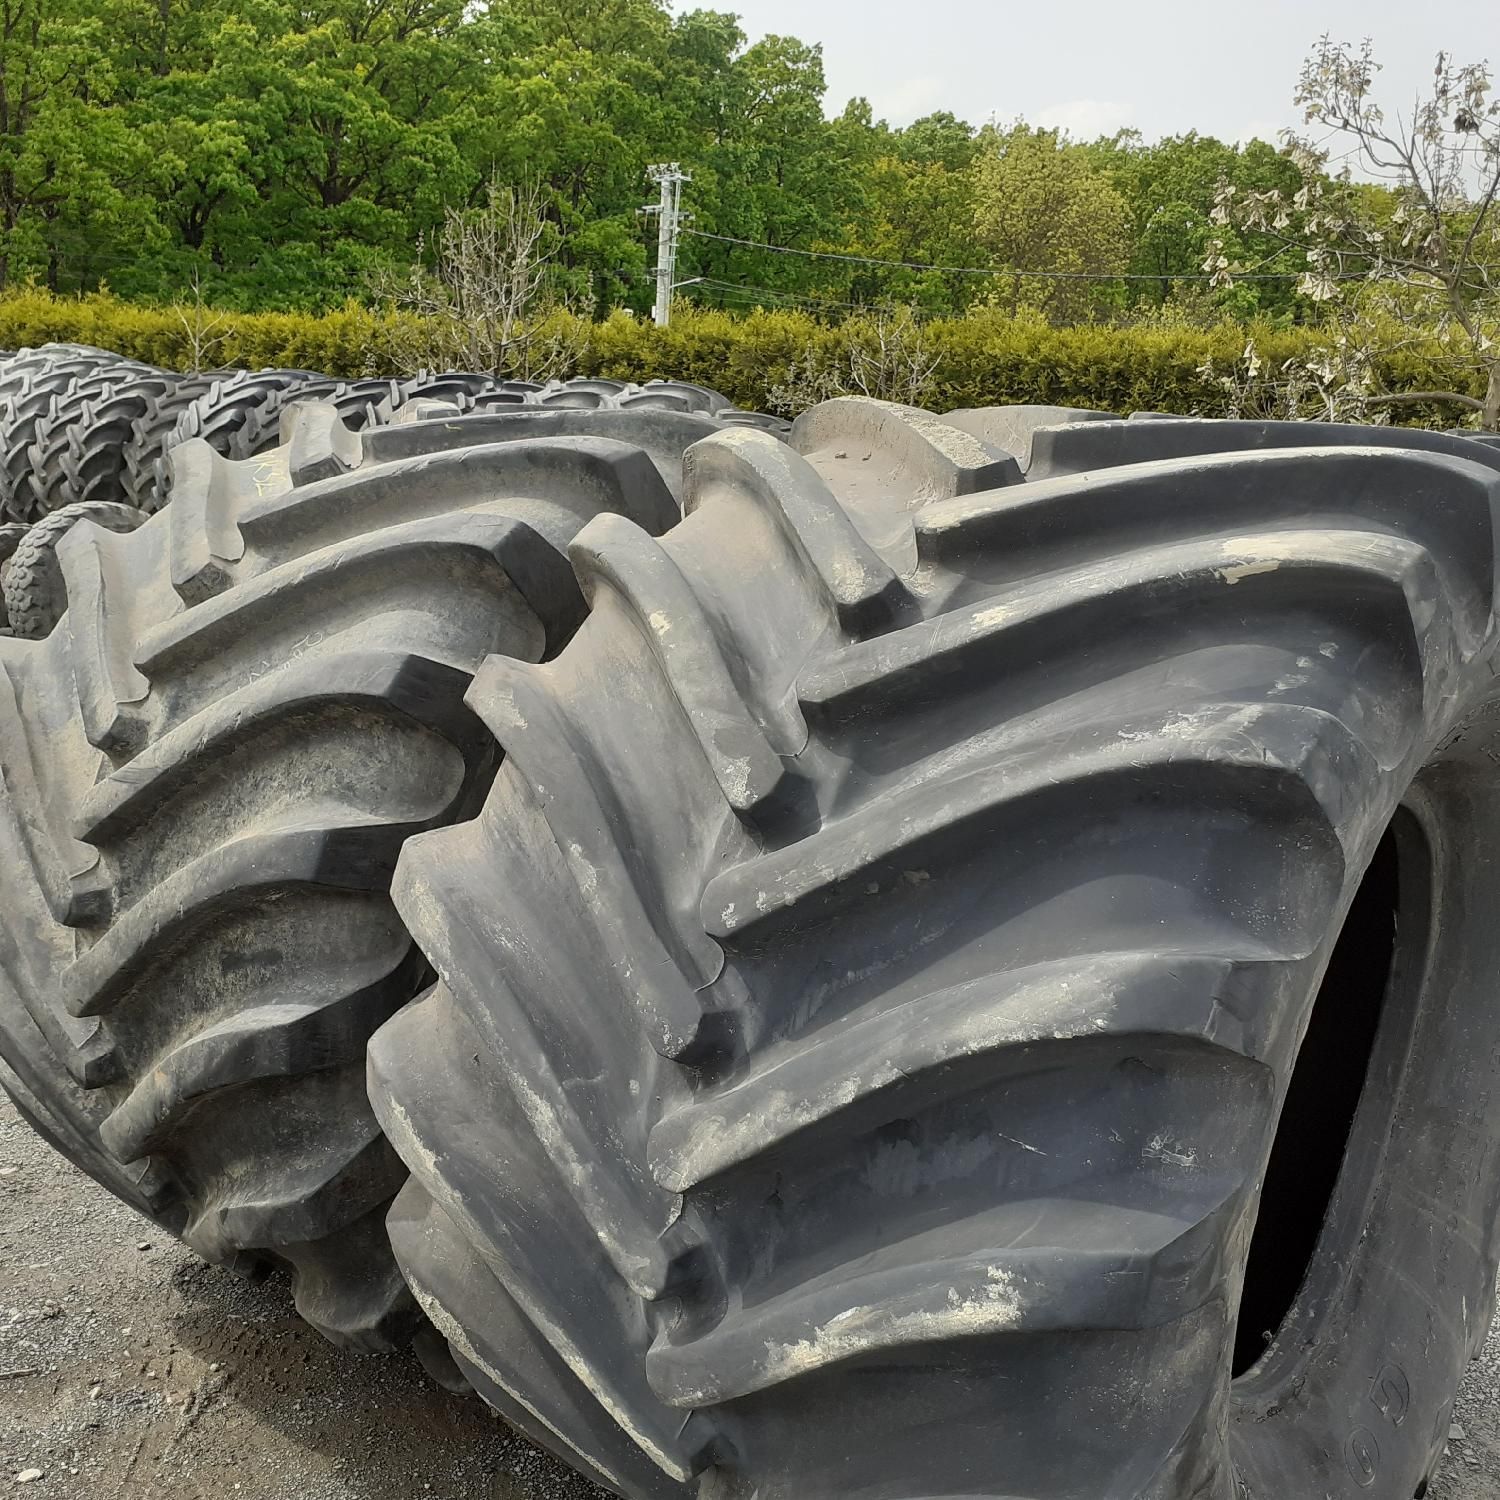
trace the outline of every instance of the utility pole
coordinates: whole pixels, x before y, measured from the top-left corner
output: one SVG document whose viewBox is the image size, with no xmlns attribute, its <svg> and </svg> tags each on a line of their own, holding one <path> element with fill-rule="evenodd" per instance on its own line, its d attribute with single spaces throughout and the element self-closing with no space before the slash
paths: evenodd
<svg viewBox="0 0 1500 1500">
<path fill-rule="evenodd" d="M 659 184 L 659 202 L 645 207 L 642 212 L 658 216 L 658 233 L 656 275 L 657 288 L 653 316 L 655 324 L 662 327 L 669 326 L 672 295 L 675 285 L 675 268 L 680 226 L 686 216 L 681 213 L 682 185 L 692 179 L 676 162 L 648 166 L 647 177 Z"/>
</svg>

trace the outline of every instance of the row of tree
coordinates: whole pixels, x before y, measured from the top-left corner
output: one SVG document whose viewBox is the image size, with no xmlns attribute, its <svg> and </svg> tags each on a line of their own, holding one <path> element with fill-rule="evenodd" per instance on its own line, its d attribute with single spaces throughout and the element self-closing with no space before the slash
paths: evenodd
<svg viewBox="0 0 1500 1500">
<path fill-rule="evenodd" d="M 894 130 L 857 99 L 830 120 L 820 49 L 783 36 L 749 42 L 733 14 L 701 10 L 675 15 L 656 0 L 0 0 L 0 285 L 34 277 L 63 292 L 106 285 L 131 298 L 191 296 L 239 308 L 317 308 L 339 303 L 411 261 L 453 206 L 480 205 L 494 181 L 538 187 L 564 287 L 584 305 L 645 307 L 650 301 L 646 165 L 676 159 L 693 174 L 681 269 L 698 299 L 728 306 L 894 304 L 951 313 L 979 304 L 1037 308 L 1060 321 L 1158 304 L 1191 285 L 1230 311 L 1290 314 L 1297 306 L 1293 281 L 1243 281 L 1208 292 L 1199 280 L 1209 243 L 1234 232 L 1233 257 L 1270 273 L 1302 270 L 1274 237 L 1210 224 L 1217 183 L 1227 179 L 1249 192 L 1295 189 L 1298 174 L 1281 152 L 1261 141 L 1240 148 L 1193 134 L 1148 145 L 1133 134 L 1082 144 L 1024 126 L 976 128 L 944 112 Z M 838 260 L 770 253 L 733 239 L 866 258 Z M 902 269 L 871 260 L 966 268 L 966 272 Z M 991 269 L 1068 275 L 969 274 Z"/>
</svg>

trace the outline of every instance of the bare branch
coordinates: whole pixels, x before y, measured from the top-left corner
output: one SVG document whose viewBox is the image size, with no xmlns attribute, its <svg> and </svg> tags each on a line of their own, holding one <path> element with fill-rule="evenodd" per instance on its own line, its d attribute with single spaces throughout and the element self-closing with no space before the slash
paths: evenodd
<svg viewBox="0 0 1500 1500">
<path fill-rule="evenodd" d="M 183 327 L 187 342 L 187 366 L 190 373 L 197 374 L 201 373 L 211 351 L 216 349 L 226 341 L 228 333 L 214 331 L 224 328 L 227 320 L 224 314 L 209 316 L 202 297 L 199 273 L 195 267 L 191 280 L 193 302 L 190 309 L 176 307 L 175 312 Z"/>
<path fill-rule="evenodd" d="M 1441 401 L 1478 411 L 1482 428 L 1500 431 L 1500 174 L 1500 114 L 1485 64 L 1460 65 L 1440 53 L 1430 89 L 1388 122 L 1373 93 L 1378 66 L 1368 45 L 1335 44 L 1325 35 L 1303 66 L 1295 97 L 1307 122 L 1329 127 L 1343 142 L 1288 138 L 1288 150 L 1303 179 L 1297 192 L 1239 190 L 1221 183 L 1213 215 L 1215 223 L 1269 237 L 1286 252 L 1301 250 L 1308 266 L 1298 288 L 1319 310 L 1329 335 L 1327 348 L 1275 374 L 1276 400 L 1287 409 L 1315 404 L 1358 416 L 1402 404 Z M 1389 355 L 1414 346 L 1439 379 L 1486 390 L 1482 400 L 1456 391 L 1381 392 Z M 1352 158 L 1395 174 L 1390 188 L 1354 184 L 1347 169 L 1330 177 L 1330 160 Z M 1237 272 L 1222 240 L 1210 244 L 1204 266 L 1219 287 L 1232 283 Z M 1219 377 L 1231 399 L 1241 399 L 1244 384 L 1264 388 L 1269 377 L 1259 371 Z"/>
<path fill-rule="evenodd" d="M 1442 402 L 1456 404 L 1472 410 L 1483 410 L 1484 402 L 1467 394 L 1450 391 L 1416 391 L 1366 396 L 1361 399 L 1363 404 L 1369 406 L 1403 403 Z"/>
<path fill-rule="evenodd" d="M 377 296 L 397 310 L 409 314 L 406 337 L 397 350 L 398 361 L 412 373 L 419 369 L 455 368 L 529 380 L 555 378 L 576 363 L 582 332 L 553 274 L 558 245 L 545 216 L 543 194 L 535 184 L 516 189 L 491 180 L 478 210 L 448 209 L 433 245 L 417 244 L 417 262 L 404 279 L 377 283 Z"/>
</svg>

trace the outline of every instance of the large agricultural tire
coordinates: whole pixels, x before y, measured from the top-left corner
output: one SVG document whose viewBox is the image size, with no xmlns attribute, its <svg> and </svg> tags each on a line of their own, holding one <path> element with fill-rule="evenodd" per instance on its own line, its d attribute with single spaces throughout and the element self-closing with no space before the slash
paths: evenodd
<svg viewBox="0 0 1500 1500">
<path fill-rule="evenodd" d="M 1031 466 L 937 417 L 878 403 L 838 400 L 799 419 L 790 449 L 752 431 L 725 431 L 692 450 L 683 523 L 658 541 L 613 516 L 589 524 L 571 550 L 592 614 L 551 663 L 487 662 L 468 695 L 506 755 L 480 817 L 407 842 L 394 897 L 441 981 L 379 1029 L 370 1046 L 370 1097 L 411 1174 L 387 1221 L 399 1262 L 465 1374 L 499 1410 L 596 1480 L 630 1497 L 1104 1500 L 1412 1500 L 1443 1450 L 1453 1393 L 1491 1305 L 1499 1182 L 1500 856 L 1495 577 L 1500 462 L 1464 439 L 1295 424 L 1019 420 Z"/>
<path fill-rule="evenodd" d="M 709 388 L 669 381 L 653 381 L 642 385 L 609 379 L 585 377 L 553 380 L 543 383 L 464 372 L 438 372 L 382 382 L 380 392 L 369 395 L 373 419 L 389 423 L 410 402 L 421 399 L 446 401 L 465 411 L 516 406 L 547 409 L 663 409 L 713 416 L 734 411 L 728 398 Z M 367 386 L 369 382 L 350 382 L 350 386 Z M 343 403 L 337 395 L 330 398 L 342 407 Z"/>
<path fill-rule="evenodd" d="M 56 400 L 64 398 L 75 382 L 89 380 L 103 370 L 154 374 L 153 368 L 91 350 L 75 351 L 66 345 L 53 355 L 47 346 L 35 351 L 22 351 L 23 356 L 38 355 L 35 359 L 18 356 L 0 376 L 0 518 L 29 525 L 43 513 L 42 499 L 33 481 L 32 445 L 39 424 L 47 418 Z"/>
<path fill-rule="evenodd" d="M 127 357 L 95 346 L 63 342 L 24 347 L 6 354 L 0 366 L 0 379 L 8 377 L 11 373 L 27 368 L 40 368 L 61 359 L 71 360 L 79 358 L 87 359 L 97 367 L 103 367 L 113 363 L 127 361 Z"/>
<path fill-rule="evenodd" d="M 1458 435 L 1491 447 L 1500 448 L 1500 433 L 1494 432 L 1484 432 L 1474 429 L 1453 429 L 1454 435 Z"/>
<path fill-rule="evenodd" d="M 162 444 L 158 462 L 158 492 L 169 493 L 171 480 L 171 453 L 178 445 L 197 437 L 223 457 L 234 457 L 237 437 L 265 401 L 279 398 L 286 390 L 325 380 L 312 370 L 265 368 L 256 370 L 236 370 L 221 375 L 210 388 L 181 411 L 172 430 Z"/>
<path fill-rule="evenodd" d="M 412 377 L 392 379 L 386 382 L 384 394 L 373 405 L 370 421 L 388 424 L 408 402 L 418 399 L 449 401 L 466 410 L 474 398 L 496 394 L 504 390 L 508 383 L 492 375 L 482 373 L 451 372 L 425 372 Z"/>
<path fill-rule="evenodd" d="M 573 382 L 555 382 L 552 387 L 524 393 L 509 391 L 477 395 L 459 404 L 464 411 L 538 413 L 573 409 L 641 411 L 651 409 L 682 412 L 707 417 L 717 425 L 751 427 L 783 438 L 790 433 L 791 424 L 788 420 L 766 413 L 742 411 L 730 405 L 726 398 L 713 393 L 714 402 L 698 405 L 684 399 L 634 399 L 630 393 L 648 391 L 650 387 L 627 387 L 625 398 L 617 399 L 594 388 L 606 382 L 580 380 Z"/>
<path fill-rule="evenodd" d="M 493 651 L 534 659 L 557 650 L 586 610 L 562 551 L 582 523 L 608 510 L 658 532 L 680 515 L 671 487 L 639 444 L 587 435 L 470 442 L 474 428 L 428 426 L 411 456 L 381 451 L 382 432 L 352 435 L 326 405 L 300 408 L 284 448 L 242 464 L 221 459 L 201 441 L 178 448 L 172 501 L 129 536 L 78 524 L 58 546 L 69 612 L 46 641 L 0 641 L 0 1077 L 32 1120 L 77 1164 L 209 1259 L 249 1271 L 286 1264 L 300 1312 L 331 1339 L 378 1350 L 405 1340 L 421 1318 L 392 1260 L 382 1220 L 406 1173 L 384 1142 L 364 1093 L 364 1047 L 373 1028 L 426 984 L 426 969 L 389 901 L 389 873 L 407 834 L 473 814 L 495 769 L 494 746 L 461 701 L 475 666 Z M 707 421 L 642 412 L 643 433 L 674 417 L 681 448 L 715 430 Z"/>
<path fill-rule="evenodd" d="M 294 403 L 308 400 L 326 402 L 344 383 L 332 378 L 319 377 L 285 385 L 269 391 L 259 403 L 248 411 L 244 422 L 233 435 L 229 443 L 227 456 L 236 459 L 246 459 L 258 456 L 280 445 L 283 413 Z M 345 425 L 357 430 L 364 423 L 349 423 L 345 418 Z"/>
<path fill-rule="evenodd" d="M 165 501 L 170 480 L 168 456 L 178 422 L 184 411 L 226 377 L 226 371 L 216 370 L 179 376 L 168 388 L 150 397 L 134 423 L 122 452 L 122 483 L 128 503 L 149 513 L 158 509 Z"/>
<path fill-rule="evenodd" d="M 419 398 L 404 405 L 374 441 L 382 452 L 416 452 L 446 440 L 429 436 L 402 436 L 408 427 L 434 422 L 453 427 L 454 432 L 479 434 L 468 441 L 506 441 L 528 436 L 608 436 L 640 445 L 677 494 L 680 484 L 684 448 L 715 431 L 740 424 L 732 419 L 745 414 L 722 410 L 714 414 L 684 412 L 673 408 L 583 408 L 477 403 L 464 409 L 455 404 Z M 782 424 L 778 435 L 785 436 L 790 424 Z"/>
<path fill-rule="evenodd" d="M 728 397 L 708 388 L 675 381 L 656 380 L 642 384 L 598 377 L 580 377 L 568 380 L 548 382 L 534 393 L 535 404 L 543 406 L 608 407 L 634 408 L 645 407 L 715 414 L 731 407 Z"/>
<path fill-rule="evenodd" d="M 75 381 L 54 400 L 46 415 L 38 420 L 30 450 L 32 487 L 39 516 L 72 505 L 93 502 L 127 504 L 125 451 L 138 421 L 180 382 L 176 375 L 137 366 L 111 367 Z"/>
</svg>

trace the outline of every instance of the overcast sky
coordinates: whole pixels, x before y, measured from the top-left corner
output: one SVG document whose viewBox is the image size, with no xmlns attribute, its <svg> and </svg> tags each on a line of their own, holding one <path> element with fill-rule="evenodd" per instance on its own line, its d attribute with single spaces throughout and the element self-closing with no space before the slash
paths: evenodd
<svg viewBox="0 0 1500 1500">
<path fill-rule="evenodd" d="M 1022 114 L 1033 123 L 1062 126 L 1083 138 L 1133 126 L 1150 138 L 1194 129 L 1231 140 L 1257 135 L 1273 140 L 1279 127 L 1300 124 L 1291 101 L 1301 60 L 1323 31 L 1353 42 L 1370 35 L 1383 66 L 1381 98 L 1402 105 L 1428 80 L 1437 50 L 1449 49 L 1462 61 L 1500 58 L 1500 0 L 1310 0 L 1263 0 L 1249 4 L 1215 0 L 942 0 L 678 0 L 678 10 L 696 5 L 739 12 L 752 40 L 772 31 L 823 44 L 831 115 L 855 94 L 869 98 L 877 116 L 898 125 L 943 108 L 979 125 L 993 114 L 1003 122 Z"/>
</svg>

